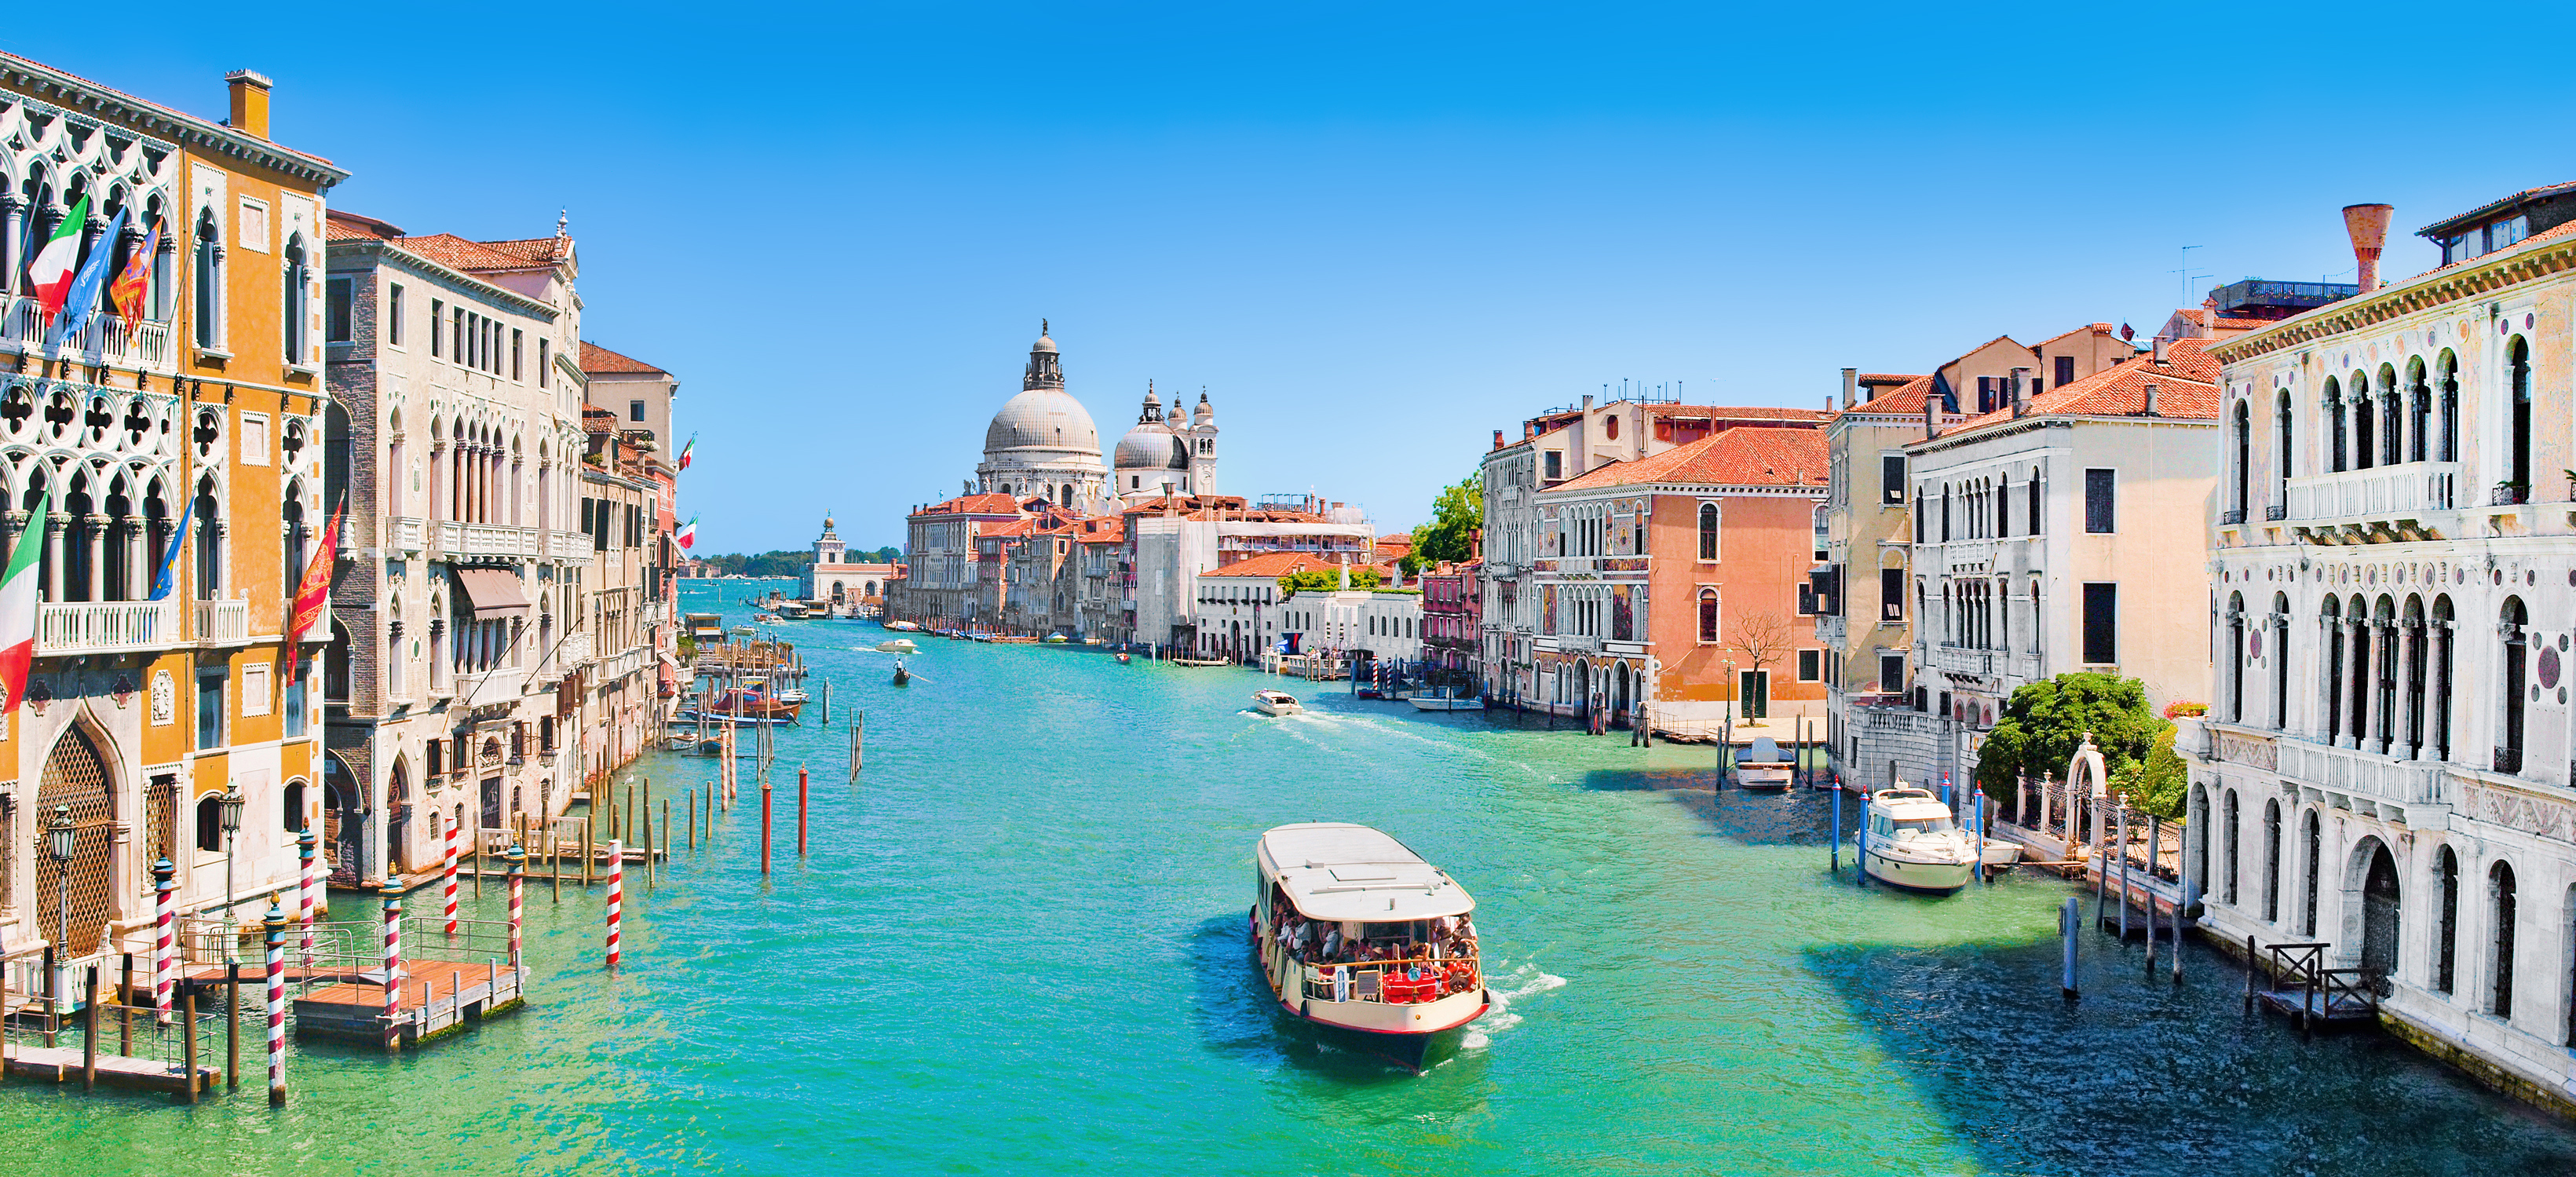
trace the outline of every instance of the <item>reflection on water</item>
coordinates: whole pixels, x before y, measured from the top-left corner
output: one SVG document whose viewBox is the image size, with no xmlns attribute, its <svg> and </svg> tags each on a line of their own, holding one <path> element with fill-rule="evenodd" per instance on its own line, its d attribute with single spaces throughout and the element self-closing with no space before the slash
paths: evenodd
<svg viewBox="0 0 2576 1177">
<path fill-rule="evenodd" d="M 2013 878 L 1930 903 L 1828 879 L 1825 797 L 1707 791 L 1711 749 L 1586 736 L 1505 715 L 1429 715 L 1287 680 L 1311 711 L 1281 721 L 1245 709 L 1256 674 L 1115 662 L 1080 647 L 992 646 L 921 637 L 913 686 L 891 688 L 876 626 L 811 621 L 782 628 L 834 684 L 835 724 L 781 730 L 776 873 L 759 876 L 757 788 L 649 891 L 629 880 L 624 975 L 599 973 L 596 896 L 531 890 L 533 1009 L 452 1043 L 390 1062 L 362 1051 L 298 1053 L 294 1105 L 272 1114 L 255 1092 L 188 1112 L 153 1101 L 0 1085 L 0 1126 L 29 1167 L 62 1174 L 224 1174 L 296 1168 L 374 1173 L 812 1170 L 830 1158 L 888 1173 L 1305 1172 L 1647 1173 L 2549 1171 L 2576 1157 L 2576 1137 L 2375 1036 L 2299 1042 L 2272 1026 L 2239 1022 L 2227 967 L 2195 953 L 2183 988 L 2150 983 L 2105 940 L 2087 945 L 2087 997 L 2071 1009 L 2056 997 L 2053 880 Z M 1452 873 L 1475 895 L 1495 1005 L 1442 1063 L 1419 1077 L 1327 1039 L 1271 1004 L 1243 938 L 1254 840 L 1268 826 L 1321 818 L 1379 825 Z M 709 762 L 668 757 L 642 767 L 664 797 L 705 780 Z M 813 766 L 810 857 L 793 856 L 797 763 Z M 867 712 L 866 772 L 847 783 L 842 724 Z"/>
</svg>

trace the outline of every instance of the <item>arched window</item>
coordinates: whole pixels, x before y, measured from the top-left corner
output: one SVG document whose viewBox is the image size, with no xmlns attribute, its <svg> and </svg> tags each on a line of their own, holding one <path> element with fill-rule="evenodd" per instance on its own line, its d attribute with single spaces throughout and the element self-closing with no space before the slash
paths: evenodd
<svg viewBox="0 0 2576 1177">
<path fill-rule="evenodd" d="M 2027 485 L 2027 534 L 2034 536 L 2042 533 L 2042 489 L 2040 468 L 2034 467 Z"/>
<path fill-rule="evenodd" d="M 2404 460 L 2403 403 L 2396 381 L 2396 374 L 2393 366 L 2382 364 L 2377 379 L 2381 417 L 2381 465 L 2396 465 Z"/>
<path fill-rule="evenodd" d="M 1698 513 L 1698 560 L 1713 561 L 1718 558 L 1719 509 L 1715 503 L 1702 503 Z"/>
<path fill-rule="evenodd" d="M 2436 390 L 2438 403 L 2439 429 L 2438 461 L 2450 462 L 2458 461 L 2458 389 L 2456 356 L 2446 349 L 2441 355 L 2438 366 L 2439 376 Z"/>
<path fill-rule="evenodd" d="M 2353 372 L 2345 391 L 2353 419 L 2352 453 L 2355 469 L 2368 469 L 2374 467 L 2376 451 L 2374 411 L 2367 376 L 2360 372 Z"/>
<path fill-rule="evenodd" d="M 201 479 L 199 493 L 194 504 L 197 598 L 202 601 L 219 599 L 222 594 L 222 567 L 221 538 L 223 533 L 214 479 Z"/>
<path fill-rule="evenodd" d="M 2330 594 L 2323 600 L 2320 610 L 2320 625 L 2326 650 L 2324 686 L 2326 709 L 2323 735 L 2330 744 L 2340 737 L 2341 727 L 2345 647 L 2340 602 Z"/>
<path fill-rule="evenodd" d="M 2515 985 L 2514 976 L 2517 914 L 2515 873 L 2508 862 L 2500 860 L 2490 870 L 2492 986 L 2487 1011 L 2498 1018 L 2511 1019 Z"/>
<path fill-rule="evenodd" d="M 2343 472 L 2347 467 L 2347 425 L 2340 385 L 2335 377 L 2327 377 L 2323 397 L 2323 410 L 2330 423 L 2330 447 L 2329 472 Z"/>
<path fill-rule="evenodd" d="M 2518 595 L 2507 599 L 2501 611 L 2500 626 L 2501 647 L 2500 658 L 2502 705 L 2494 764 L 2495 772 L 2521 773 L 2524 741 L 2528 636 L 2524 628 L 2528 620 L 2527 610 Z"/>
<path fill-rule="evenodd" d="M 196 807 L 196 846 L 200 851 L 221 852 L 224 848 L 224 834 L 221 824 L 221 808 L 222 802 L 220 793 L 208 793 L 200 799 Z"/>
<path fill-rule="evenodd" d="M 2228 661 L 2229 673 L 2227 687 L 2229 694 L 2228 715 L 2233 722 L 2244 723 L 2244 683 L 2247 673 L 2248 646 L 2242 593 L 2234 593 L 2228 600 L 2225 617 L 2225 634 L 2229 644 Z"/>
<path fill-rule="evenodd" d="M 2378 636 L 2374 648 L 2373 730 L 2370 734 L 2376 741 L 2378 753 L 2387 754 L 2399 731 L 2395 711 L 2397 697 L 2399 631 L 2393 598 L 2383 594 L 2376 601 L 2372 625 Z"/>
<path fill-rule="evenodd" d="M 2238 904 L 2240 873 L 2239 800 L 2235 789 L 2225 791 L 2223 802 L 2223 843 L 2224 865 L 2222 879 L 2222 888 L 2226 903 L 2232 906 Z"/>
<path fill-rule="evenodd" d="M 2453 607 L 2447 594 L 2435 598 L 2430 625 L 2426 635 L 2433 648 L 2428 669 L 2431 679 L 2429 695 L 2433 702 L 2430 728 L 2435 760 L 2446 761 L 2451 757 L 2452 738 L 2453 654 L 2455 641 Z"/>
<path fill-rule="evenodd" d="M 2243 523 L 2250 508 L 2251 426 L 2249 405 L 2240 400 L 2236 405 L 2232 423 L 2231 454 L 2233 496 L 2229 518 L 2233 521 Z"/>
<path fill-rule="evenodd" d="M 2409 758 L 2419 755 L 2425 746 L 2425 716 L 2428 657 L 2427 643 L 2422 636 L 2426 632 L 2423 602 L 2420 595 L 2409 595 L 2403 608 L 2403 630 L 2419 636 L 2405 644 L 2405 667 L 2401 677 L 2404 685 L 2404 729 L 2401 737 Z"/>
<path fill-rule="evenodd" d="M 1699 643 L 1712 644 L 1719 641 L 1719 597 L 1715 588 L 1701 588 L 1698 594 L 1698 613 Z"/>
<path fill-rule="evenodd" d="M 1604 425 L 1605 439 L 1615 441 L 1619 435 L 1619 418 L 1614 415 L 1606 415 L 1603 420 Z"/>
<path fill-rule="evenodd" d="M 2029 580 L 2029 622 L 2027 635 L 2026 652 L 2035 655 L 2040 653 L 2041 630 L 2040 620 L 2044 615 L 2041 609 L 2041 578 L 2035 575 Z"/>
<path fill-rule="evenodd" d="M 283 255 L 284 269 L 282 300 L 282 333 L 285 360 L 289 365 L 302 366 L 308 363 L 308 302 L 310 277 L 304 241 L 300 233 L 290 236 Z"/>
<path fill-rule="evenodd" d="M 2417 358 L 2410 361 L 2406 379 L 2408 420 L 2408 459 L 2415 462 L 2427 461 L 2431 452 L 2429 437 L 2431 418 L 2431 398 L 2422 359 Z"/>
<path fill-rule="evenodd" d="M 2438 849 L 2437 870 L 2440 894 L 2440 905 L 2436 929 L 2434 987 L 2437 992 L 2448 994 L 2455 992 L 2460 872 L 2458 858 L 2452 849 L 2446 845 Z"/>
<path fill-rule="evenodd" d="M 289 833 L 302 833 L 306 825 L 305 784 L 300 780 L 288 783 L 283 791 L 282 812 L 282 828 Z"/>
<path fill-rule="evenodd" d="M 2284 508 L 2287 504 L 2287 482 L 2294 474 L 2294 423 L 2292 399 L 2287 390 L 2282 390 L 2276 399 L 2275 416 L 2276 446 L 2276 464 L 2273 481 L 2274 508 Z M 2285 517 L 2286 512 L 2275 512 Z"/>
<path fill-rule="evenodd" d="M 2280 804 L 2277 799 L 2267 799 L 2265 804 L 2264 837 L 2263 918 L 2268 922 L 2277 922 L 2279 918 L 2282 836 Z"/>
<path fill-rule="evenodd" d="M 219 349 L 223 338 L 221 318 L 224 250 L 221 244 L 218 223 L 211 209 L 203 210 L 197 223 L 193 262 L 192 302 L 196 346 L 207 349 Z"/>
<path fill-rule="evenodd" d="M 2275 729 L 2288 731 L 2290 664 L 2288 639 L 2289 603 L 2286 594 L 2276 593 L 2272 607 L 2270 656 L 2272 667 L 2273 695 L 2272 720 Z"/>
<path fill-rule="evenodd" d="M 2311 938 L 2316 937 L 2322 851 L 2321 826 L 2317 812 L 2309 810 L 2303 823 L 2303 864 L 2304 870 L 2302 922 L 2302 934 Z"/>
<path fill-rule="evenodd" d="M 1952 501 L 1953 497 L 1951 485 L 1945 484 L 1942 490 L 1941 523 L 1941 539 L 1946 542 L 1952 538 Z"/>
<path fill-rule="evenodd" d="M 2528 501 L 2532 480 L 2532 395 L 2528 343 L 2518 334 L 2508 342 L 2506 349 L 2510 395 L 2510 418 L 2508 426 L 2509 471 L 2506 479 L 2511 496 L 2500 501 L 2519 503 Z"/>
</svg>

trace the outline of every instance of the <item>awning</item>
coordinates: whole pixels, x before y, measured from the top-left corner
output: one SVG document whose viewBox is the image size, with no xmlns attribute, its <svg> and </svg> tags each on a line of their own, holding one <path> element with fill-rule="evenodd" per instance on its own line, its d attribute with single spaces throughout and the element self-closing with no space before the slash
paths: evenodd
<svg viewBox="0 0 2576 1177">
<path fill-rule="evenodd" d="M 519 578 L 510 571 L 493 568 L 453 568 L 452 572 L 460 589 L 464 591 L 473 604 L 473 615 L 478 618 L 500 617 L 525 611 L 531 604 L 522 592 Z"/>
</svg>

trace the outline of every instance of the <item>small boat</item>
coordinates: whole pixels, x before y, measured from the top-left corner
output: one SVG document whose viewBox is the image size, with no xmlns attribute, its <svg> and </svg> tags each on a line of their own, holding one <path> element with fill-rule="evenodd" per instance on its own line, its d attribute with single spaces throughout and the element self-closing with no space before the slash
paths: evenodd
<svg viewBox="0 0 2576 1177">
<path fill-rule="evenodd" d="M 1255 709 L 1269 716 L 1284 716 L 1301 712 L 1303 708 L 1293 696 L 1279 690 L 1263 689 L 1252 693 Z"/>
<path fill-rule="evenodd" d="M 1796 768 L 1795 755 L 1780 748 L 1776 741 L 1766 735 L 1754 738 L 1751 746 L 1736 757 L 1736 773 L 1739 787 L 1746 789 L 1784 790 L 1790 787 Z"/>
<path fill-rule="evenodd" d="M 793 701 L 778 697 L 756 688 L 725 691 L 701 709 L 711 716 L 736 716 L 791 723 L 796 722 L 804 702 L 800 699 Z"/>
<path fill-rule="evenodd" d="M 780 623 L 781 619 L 778 615 L 768 612 L 755 613 L 754 622 L 765 624 L 775 624 Z"/>
<path fill-rule="evenodd" d="M 783 600 L 776 603 L 773 608 L 779 619 L 786 620 L 803 620 L 808 618 L 810 611 L 807 605 L 800 602 Z"/>
<path fill-rule="evenodd" d="M 677 717 L 680 721 L 693 724 L 702 721 L 712 726 L 749 727 L 794 725 L 797 721 L 791 716 L 768 716 L 749 714 L 738 716 L 728 712 L 703 712 L 694 706 L 680 710 Z"/>
<path fill-rule="evenodd" d="M 1443 688 L 1433 696 L 1412 695 L 1406 700 L 1418 711 L 1484 711 L 1484 702 L 1482 698 L 1457 698 L 1448 688 Z"/>
<path fill-rule="evenodd" d="M 1122 665 L 1130 664 L 1132 660 L 1130 654 L 1124 651 L 1121 651 L 1115 654 L 1115 660 Z"/>
<path fill-rule="evenodd" d="M 892 678 L 892 685 L 899 686 L 906 686 L 912 677 L 902 662 L 898 661 L 895 667 Z"/>
<path fill-rule="evenodd" d="M 876 651 L 909 655 L 918 652 L 918 644 L 907 638 L 899 638 L 880 643 L 875 647 Z"/>
<path fill-rule="evenodd" d="M 1065 635 L 1060 633 L 1047 636 L 1043 641 L 1047 644 L 1065 644 L 1069 642 L 1069 638 Z"/>
<path fill-rule="evenodd" d="M 1468 1024 L 1488 1012 L 1492 999 L 1483 984 L 1472 918 L 1473 900 L 1456 881 L 1380 830 L 1351 823 L 1303 823 L 1272 828 L 1256 845 L 1257 894 L 1248 919 L 1255 961 L 1283 1011 L 1421 1072 L 1434 1049 L 1454 1045 Z"/>
<path fill-rule="evenodd" d="M 1959 828 L 1949 808 L 1930 791 L 1899 786 L 1870 794 L 1863 826 L 1861 853 L 1862 866 L 1870 877 L 1899 888 L 1938 894 L 1954 893 L 1967 885 L 1979 856 L 1976 846 Z"/>
<path fill-rule="evenodd" d="M 918 632 L 921 628 L 917 623 L 902 620 L 884 621 L 882 628 L 900 632 Z"/>
</svg>

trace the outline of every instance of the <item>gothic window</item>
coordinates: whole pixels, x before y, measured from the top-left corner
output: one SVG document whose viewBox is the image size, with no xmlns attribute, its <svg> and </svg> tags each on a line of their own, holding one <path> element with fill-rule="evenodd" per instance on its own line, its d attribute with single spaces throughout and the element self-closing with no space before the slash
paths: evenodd
<svg viewBox="0 0 2576 1177">
<path fill-rule="evenodd" d="M 2506 350 L 2510 399 L 2510 419 L 2508 423 L 2509 471 L 2506 479 L 2515 493 L 2510 502 L 2527 502 L 2532 483 L 2533 411 L 2529 349 L 2525 339 L 2518 334 L 2508 342 Z"/>
<path fill-rule="evenodd" d="M 2490 871 L 2491 926 L 2493 930 L 2491 945 L 2492 984 L 2487 1011 L 2499 1018 L 2510 1019 L 2513 1011 L 2517 905 L 2515 873 L 2509 863 L 2499 860 Z"/>
<path fill-rule="evenodd" d="M 2325 382 L 2323 404 L 2324 413 L 2329 422 L 2331 440 L 2329 462 L 2329 472 L 2343 472 L 2347 466 L 2347 430 L 2339 382 L 2333 377 L 2328 377 Z"/>
<path fill-rule="evenodd" d="M 1713 588 L 1702 588 L 1698 595 L 1698 613 L 1699 643 L 1711 644 L 1718 642 L 1719 616 L 1719 600 L 1717 591 Z"/>
<path fill-rule="evenodd" d="M 285 362 L 299 366 L 308 363 L 307 344 L 310 273 L 304 240 L 300 234 L 290 235 L 285 251 L 282 297 L 282 338 Z"/>
<path fill-rule="evenodd" d="M 1718 558 L 1719 509 L 1715 504 L 1703 503 L 1698 511 L 1698 560 L 1713 561 Z"/>
<path fill-rule="evenodd" d="M 193 263 L 193 314 L 197 347 L 218 350 L 223 337 L 221 317 L 223 277 L 223 253 L 217 221 L 210 210 L 203 210 L 197 226 Z"/>
</svg>

